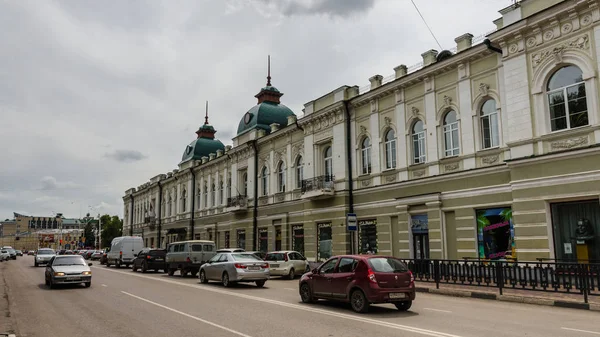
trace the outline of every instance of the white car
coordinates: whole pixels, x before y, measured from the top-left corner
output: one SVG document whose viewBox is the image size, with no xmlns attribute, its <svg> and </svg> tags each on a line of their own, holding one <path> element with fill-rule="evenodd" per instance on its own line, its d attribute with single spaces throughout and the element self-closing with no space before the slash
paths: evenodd
<svg viewBox="0 0 600 337">
<path fill-rule="evenodd" d="M 0 250 L 0 262 L 1 262 L 9 260 L 10 256 L 7 250 Z"/>
<path fill-rule="evenodd" d="M 310 270 L 309 264 L 305 257 L 297 251 L 276 251 L 267 253 L 264 260 L 269 263 L 270 272 L 270 276 L 287 276 L 288 279 L 294 279 L 297 275 L 301 275 Z"/>
<path fill-rule="evenodd" d="M 41 265 L 46 265 L 55 255 L 56 257 L 56 252 L 52 249 L 48 248 L 39 248 L 34 258 L 34 266 L 37 267 Z"/>
</svg>

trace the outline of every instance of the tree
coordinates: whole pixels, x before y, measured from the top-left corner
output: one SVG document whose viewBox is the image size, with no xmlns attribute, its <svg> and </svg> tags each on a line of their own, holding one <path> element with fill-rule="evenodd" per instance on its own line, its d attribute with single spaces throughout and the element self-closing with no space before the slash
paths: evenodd
<svg viewBox="0 0 600 337">
<path fill-rule="evenodd" d="M 94 233 L 94 223 L 90 222 L 88 222 L 85 226 L 84 228 L 85 246 L 95 247 L 96 241 L 95 243 L 96 239 Z"/>
<path fill-rule="evenodd" d="M 102 230 L 102 247 L 108 247 L 111 243 L 114 238 L 122 235 L 123 221 L 117 216 L 111 216 L 107 214 L 101 216 Z"/>
</svg>

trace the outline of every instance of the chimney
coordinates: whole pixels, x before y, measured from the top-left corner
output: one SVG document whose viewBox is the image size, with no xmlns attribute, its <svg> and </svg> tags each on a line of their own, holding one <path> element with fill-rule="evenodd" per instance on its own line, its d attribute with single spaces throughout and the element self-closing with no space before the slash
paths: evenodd
<svg viewBox="0 0 600 337">
<path fill-rule="evenodd" d="M 216 151 L 216 155 L 217 157 L 221 157 L 223 154 L 223 150 L 219 149 Z"/>
<path fill-rule="evenodd" d="M 280 124 L 278 123 L 272 123 L 271 125 L 270 123 L 271 131 L 269 132 L 273 133 L 279 130 Z"/>
<path fill-rule="evenodd" d="M 295 115 L 291 115 L 287 117 L 288 124 L 286 125 L 292 125 L 296 123 L 297 119 Z"/>
<path fill-rule="evenodd" d="M 460 52 L 464 50 L 469 49 L 472 45 L 473 34 L 467 33 L 455 38 L 455 42 L 457 43 L 457 52 Z"/>
<path fill-rule="evenodd" d="M 204 155 L 201 159 L 202 163 L 203 164 L 207 163 L 209 159 L 209 157 L 205 156 Z"/>
<path fill-rule="evenodd" d="M 433 49 L 430 50 L 425 52 L 426 53 L 421 54 L 423 59 L 423 65 L 424 67 L 434 63 L 436 62 L 436 58 L 438 54 L 438 51 Z"/>
<path fill-rule="evenodd" d="M 403 64 L 400 65 L 394 68 L 395 72 L 395 78 L 397 79 L 407 75 L 408 71 L 407 66 Z"/>
<path fill-rule="evenodd" d="M 371 88 L 369 89 L 374 89 L 382 85 L 383 76 L 381 75 L 375 75 L 370 78 L 369 77 L 370 84 L 371 82 Z"/>
</svg>

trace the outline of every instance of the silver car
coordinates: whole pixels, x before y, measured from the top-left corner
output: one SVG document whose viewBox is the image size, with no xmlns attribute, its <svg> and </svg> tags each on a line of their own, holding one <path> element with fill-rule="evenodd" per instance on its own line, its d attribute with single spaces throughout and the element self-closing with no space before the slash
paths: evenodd
<svg viewBox="0 0 600 337">
<path fill-rule="evenodd" d="M 79 284 L 84 283 L 87 288 L 91 286 L 92 275 L 90 267 L 92 263 L 87 264 L 83 257 L 78 255 L 62 255 L 53 257 L 48 264 L 45 271 L 45 284 L 52 289 L 57 284 Z"/>
<path fill-rule="evenodd" d="M 9 252 L 6 250 L 0 250 L 0 262 L 7 261 L 9 260 L 10 256 Z"/>
<path fill-rule="evenodd" d="M 42 249 L 38 249 L 37 253 L 35 254 L 34 261 L 34 266 L 37 267 L 40 265 L 44 265 L 48 263 L 55 255 L 56 257 L 56 253 L 53 249 L 45 248 L 40 248 Z"/>
<path fill-rule="evenodd" d="M 238 282 L 255 282 L 258 287 L 263 287 L 265 283 L 270 277 L 269 264 L 259 258 L 253 254 L 247 253 L 241 253 L 218 253 L 206 263 L 202 265 L 200 269 L 199 278 L 201 283 L 207 283 L 211 280 L 220 281 L 225 287 L 229 287 Z"/>
</svg>

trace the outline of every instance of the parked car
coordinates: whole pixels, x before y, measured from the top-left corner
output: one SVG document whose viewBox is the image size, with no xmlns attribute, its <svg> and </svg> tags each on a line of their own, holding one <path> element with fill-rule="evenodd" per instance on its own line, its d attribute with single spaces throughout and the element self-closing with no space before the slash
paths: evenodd
<svg viewBox="0 0 600 337">
<path fill-rule="evenodd" d="M 295 251 L 278 251 L 266 253 L 265 260 L 269 263 L 271 276 L 287 276 L 288 279 L 294 279 L 297 275 L 301 275 L 306 272 L 310 271 L 309 263 L 304 256 Z"/>
<path fill-rule="evenodd" d="M 228 253 L 241 252 L 245 252 L 245 250 L 241 248 L 222 248 L 217 250 L 216 253 Z"/>
<path fill-rule="evenodd" d="M 47 248 L 42 248 L 38 249 L 34 258 L 34 266 L 37 267 L 43 264 L 47 264 L 55 255 L 56 257 L 56 253 L 53 249 Z"/>
<path fill-rule="evenodd" d="M 101 265 L 105 265 L 107 262 L 107 255 L 108 251 L 105 251 L 100 258 L 100 263 Z"/>
<path fill-rule="evenodd" d="M 51 259 L 46 267 L 45 274 L 45 284 L 52 289 L 57 284 L 79 284 L 84 283 L 86 287 L 91 287 L 92 273 L 90 267 L 91 263 L 87 264 L 83 257 L 79 255 L 65 255 L 63 256 L 55 256 Z"/>
<path fill-rule="evenodd" d="M 36 252 L 32 250 L 31 250 L 27 252 L 27 255 L 31 256 L 35 255 Z"/>
<path fill-rule="evenodd" d="M 103 251 L 91 251 L 93 252 L 88 252 L 90 253 L 88 259 L 93 260 L 91 261 L 97 260 L 101 260 L 103 256 L 105 256 L 106 253 Z"/>
<path fill-rule="evenodd" d="M 137 253 L 132 265 L 132 269 L 135 273 L 139 268 L 144 274 L 149 270 L 155 270 L 153 271 L 163 270 L 164 273 L 168 271 L 166 260 L 166 249 L 158 249 L 144 248 L 138 253 Z"/>
<path fill-rule="evenodd" d="M 384 303 L 393 303 L 398 310 L 405 311 L 410 308 L 415 297 L 414 277 L 405 264 L 397 258 L 385 256 L 363 255 L 333 256 L 320 266 L 302 276 L 299 283 L 299 292 L 302 302 L 311 303 L 319 299 L 335 300 L 349 302 L 354 311 L 362 313 L 367 312 L 371 304 Z"/>
<path fill-rule="evenodd" d="M 201 266 L 215 256 L 215 244 L 213 241 L 199 240 L 191 240 L 189 241 L 176 242 L 169 244 L 166 257 L 168 272 L 168 276 L 173 276 L 175 272 L 179 270 L 182 277 L 185 277 L 189 272 L 195 277 L 199 271 Z"/>
<path fill-rule="evenodd" d="M 0 251 L 0 262 L 7 261 L 10 259 L 10 255 L 7 250 L 3 249 L 1 250 Z"/>
<path fill-rule="evenodd" d="M 207 283 L 212 280 L 221 282 L 225 287 L 229 287 L 238 282 L 255 282 L 258 287 L 263 287 L 265 283 L 270 277 L 269 270 L 269 264 L 259 258 L 255 254 L 237 252 L 239 253 L 218 253 L 210 259 L 207 263 L 202 265 L 200 269 L 199 279 L 201 283 Z"/>
<path fill-rule="evenodd" d="M 255 255 L 261 259 L 264 260 L 266 256 L 267 253 L 266 252 L 256 251 L 249 251 L 248 253 L 254 254 Z"/>
<path fill-rule="evenodd" d="M 124 264 L 128 269 L 135 258 L 135 254 L 144 248 L 143 241 L 141 237 L 129 236 L 123 236 L 121 237 L 117 237 L 112 240 L 110 250 L 107 254 L 107 259 L 106 266 L 109 267 L 114 264 L 116 268 L 120 268 Z"/>
<path fill-rule="evenodd" d="M 10 257 L 10 259 L 16 260 L 17 256 L 16 250 L 14 249 L 10 246 L 5 246 L 1 248 L 9 253 Z"/>
<path fill-rule="evenodd" d="M 16 250 L 16 255 L 19 256 L 23 256 L 23 252 L 20 250 Z"/>
</svg>

